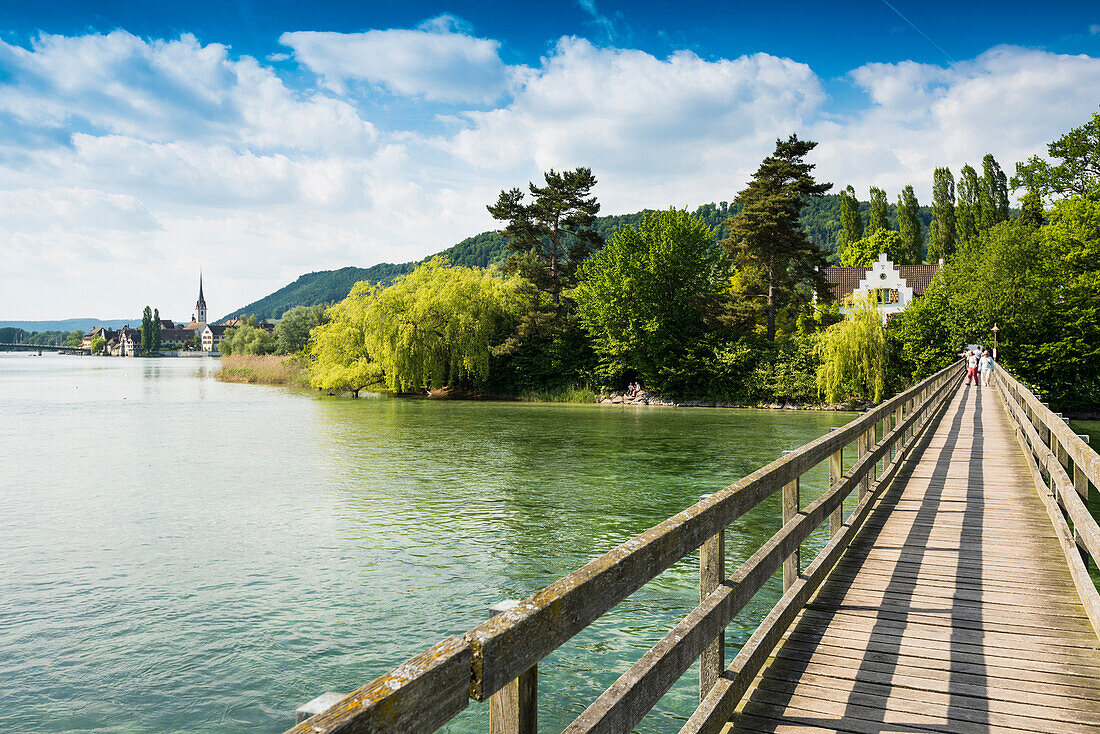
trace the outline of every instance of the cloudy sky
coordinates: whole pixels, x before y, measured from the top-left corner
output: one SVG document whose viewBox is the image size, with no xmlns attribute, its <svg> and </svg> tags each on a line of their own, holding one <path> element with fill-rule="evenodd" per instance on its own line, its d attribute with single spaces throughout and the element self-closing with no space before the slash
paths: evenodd
<svg viewBox="0 0 1100 734">
<path fill-rule="evenodd" d="M 247 0 L 45 2 L 0 6 L 0 320 L 132 316 L 148 303 L 180 321 L 190 317 L 200 266 L 212 312 L 220 316 L 310 271 L 422 257 L 495 225 L 484 209 L 501 189 L 524 184 L 549 168 L 593 167 L 604 213 L 731 200 L 778 137 L 794 132 L 820 142 L 814 157 L 821 178 L 840 185 L 885 186 L 892 200 L 907 182 L 927 202 L 933 166 L 975 163 L 989 151 L 1008 169 L 1099 109 L 1100 101 L 1100 9 L 1095 2 L 1055 3 L 891 1 L 746 3 L 555 1 L 536 4 Z"/>
</svg>

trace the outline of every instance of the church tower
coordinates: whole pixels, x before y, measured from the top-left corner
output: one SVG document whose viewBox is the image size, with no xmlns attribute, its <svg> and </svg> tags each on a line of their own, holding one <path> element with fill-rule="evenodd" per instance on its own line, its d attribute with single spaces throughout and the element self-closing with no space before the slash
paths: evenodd
<svg viewBox="0 0 1100 734">
<path fill-rule="evenodd" d="M 205 323 L 207 320 L 207 305 L 204 298 L 202 284 L 202 275 L 200 271 L 200 284 L 198 298 L 196 305 L 196 320 L 201 323 Z"/>
</svg>

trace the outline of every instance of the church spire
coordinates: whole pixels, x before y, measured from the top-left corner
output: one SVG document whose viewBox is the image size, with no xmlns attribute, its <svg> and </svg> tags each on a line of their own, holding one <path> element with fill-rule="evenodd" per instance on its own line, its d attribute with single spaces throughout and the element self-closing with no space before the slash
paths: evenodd
<svg viewBox="0 0 1100 734">
<path fill-rule="evenodd" d="M 203 295 L 202 278 L 202 273 L 200 268 L 200 282 L 198 298 L 196 305 L 196 311 L 197 321 L 204 324 L 207 320 L 207 306 Z"/>
</svg>

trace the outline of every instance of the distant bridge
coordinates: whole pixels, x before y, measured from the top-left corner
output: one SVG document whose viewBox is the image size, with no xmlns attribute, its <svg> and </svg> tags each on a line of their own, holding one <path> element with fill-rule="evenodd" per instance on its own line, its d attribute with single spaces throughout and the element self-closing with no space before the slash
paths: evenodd
<svg viewBox="0 0 1100 734">
<path fill-rule="evenodd" d="M 568 726 L 566 733 L 628 734 L 698 659 L 700 703 L 680 734 L 879 734 L 883 732 L 1100 732 L 1100 598 L 1086 566 L 1100 558 L 1100 528 L 1087 509 L 1089 487 L 1100 484 L 1100 456 L 1016 379 L 998 368 L 992 387 L 964 386 L 960 362 L 691 506 L 465 633 L 446 639 L 357 690 L 301 712 L 315 715 L 294 727 L 293 734 L 433 732 L 466 707 L 470 699 L 489 702 L 491 734 L 535 734 L 538 708 L 537 665 L 546 656 L 673 564 L 699 549 L 701 602 Z M 782 495 L 782 527 L 731 575 L 725 568 L 725 529 L 777 492 Z M 725 658 L 725 629 L 780 568 L 785 594 L 728 664 Z M 799 477 L 820 463 L 829 465 L 830 488 L 808 504 L 800 500 Z M 799 557 L 802 543 L 822 524 L 831 538 L 813 560 Z M 855 462 L 845 473 L 842 453 L 853 444 Z M 851 494 L 858 503 L 849 510 L 842 502 Z"/>
<path fill-rule="evenodd" d="M 63 354 L 89 355 L 91 350 L 80 347 L 74 347 L 59 345 L 41 345 L 18 343 L 6 343 L 0 342 L 0 351 L 19 351 L 34 352 L 40 354 L 44 351 L 56 352 Z"/>
</svg>

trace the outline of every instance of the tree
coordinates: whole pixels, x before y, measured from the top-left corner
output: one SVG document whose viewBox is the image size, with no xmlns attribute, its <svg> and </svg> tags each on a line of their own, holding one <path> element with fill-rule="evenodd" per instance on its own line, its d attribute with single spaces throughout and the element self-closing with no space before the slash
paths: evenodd
<svg viewBox="0 0 1100 734">
<path fill-rule="evenodd" d="M 983 175 L 981 192 L 988 200 L 983 199 L 982 210 L 982 225 L 987 229 L 998 223 L 1009 221 L 1009 202 L 1007 177 L 991 153 L 987 153 L 983 159 Z"/>
<path fill-rule="evenodd" d="M 383 368 L 371 357 L 366 344 L 366 320 L 367 306 L 383 287 L 363 281 L 355 284 L 347 297 L 326 310 L 327 322 L 313 329 L 309 346 L 312 361 L 310 371 L 312 385 L 320 389 L 335 391 L 347 391 L 357 398 L 362 389 L 381 380 Z"/>
<path fill-rule="evenodd" d="M 886 253 L 889 259 L 896 264 L 904 262 L 907 257 L 907 247 L 901 235 L 897 232 L 887 229 L 879 229 L 873 234 L 849 245 L 841 256 L 841 265 L 846 266 L 869 267 L 878 259 L 879 254 Z"/>
<path fill-rule="evenodd" d="M 711 229 L 685 211 L 669 210 L 647 214 L 639 226 L 619 229 L 610 242 L 582 265 L 575 293 L 578 318 L 596 347 L 604 377 L 615 379 L 627 370 L 636 370 L 645 384 L 663 392 L 684 393 L 698 377 L 698 364 L 691 364 L 704 350 L 719 293 L 726 288 L 731 268 Z"/>
<path fill-rule="evenodd" d="M 815 350 L 821 362 L 817 372 L 817 387 L 827 401 L 835 403 L 855 398 L 869 399 L 875 402 L 881 400 L 884 391 L 887 361 L 886 342 L 881 317 L 872 295 L 865 293 L 853 301 L 853 312 L 843 321 L 827 328 L 820 337 Z"/>
<path fill-rule="evenodd" d="M 804 163 L 804 157 L 816 147 L 816 142 L 799 140 L 794 133 L 785 141 L 777 139 L 775 152 L 764 159 L 747 187 L 738 194 L 735 201 L 743 209 L 724 223 L 731 235 L 722 243 L 737 265 L 758 269 L 767 288 L 767 338 L 774 341 L 776 309 L 780 294 L 791 294 L 800 283 L 809 282 L 825 297 L 827 286 L 818 268 L 825 266 L 825 258 L 816 245 L 808 240 L 798 221 L 806 197 L 819 197 L 831 188 L 832 184 L 816 182 L 812 176 L 813 164 Z"/>
<path fill-rule="evenodd" d="M 962 243 L 970 242 L 976 235 L 979 230 L 979 223 L 982 219 L 981 186 L 975 169 L 967 163 L 961 170 L 957 188 L 958 198 L 955 211 L 956 230 L 957 242 Z"/>
<path fill-rule="evenodd" d="M 853 187 L 850 185 L 840 191 L 840 214 L 843 231 L 843 238 L 840 249 L 842 250 L 848 243 L 855 242 L 863 238 L 864 234 L 864 226 L 860 211 L 860 204 Z"/>
<path fill-rule="evenodd" d="M 906 185 L 899 196 L 897 207 L 897 214 L 899 231 L 902 241 L 901 252 L 897 264 L 920 264 L 923 259 L 923 241 L 921 223 L 919 217 L 919 205 L 912 186 Z"/>
<path fill-rule="evenodd" d="M 1062 160 L 1061 164 L 1053 165 L 1034 155 L 1026 163 L 1017 163 L 1016 172 L 1011 181 L 1012 189 L 1024 188 L 1037 193 L 1043 198 L 1061 197 L 1086 194 L 1100 189 L 1100 113 L 1094 113 L 1090 120 L 1080 127 L 1074 128 L 1057 140 L 1047 145 L 1048 155 Z"/>
<path fill-rule="evenodd" d="M 155 308 L 153 313 L 152 332 L 152 352 L 159 352 L 161 345 L 161 323 L 159 315 L 159 308 Z"/>
<path fill-rule="evenodd" d="M 873 186 L 869 188 L 870 196 L 870 219 L 867 231 L 867 235 L 872 235 L 881 230 L 889 230 L 890 228 L 887 212 L 888 208 L 886 193 L 883 189 Z"/>
<path fill-rule="evenodd" d="M 238 326 L 225 330 L 218 347 L 219 351 L 224 355 L 240 354 L 261 355 L 270 354 L 275 351 L 275 339 L 272 333 L 260 326 L 255 317 L 247 316 L 241 318 L 242 323 Z"/>
<path fill-rule="evenodd" d="M 955 188 L 954 179 L 949 168 L 942 167 L 935 169 L 933 179 L 933 210 L 937 225 L 936 232 L 936 237 L 929 245 L 929 261 L 934 262 L 941 258 L 948 258 L 953 254 L 956 248 L 955 195 Z"/>
<path fill-rule="evenodd" d="M 144 309 L 140 331 L 141 337 L 140 336 L 141 348 L 144 353 L 148 354 L 152 351 L 154 339 L 153 326 L 153 317 L 151 308 L 147 305 Z"/>
<path fill-rule="evenodd" d="M 94 334 L 90 341 L 90 353 L 93 355 L 100 354 L 105 348 L 106 341 L 101 334 Z"/>
<path fill-rule="evenodd" d="M 1017 220 L 1017 225 L 1029 229 L 1037 229 L 1044 225 L 1044 217 L 1041 197 L 1038 192 L 1032 191 L 1027 191 L 1021 199 L 1021 208 Z"/>
<path fill-rule="evenodd" d="M 510 332 L 522 308 L 514 278 L 506 280 L 493 271 L 450 266 L 446 258 L 437 255 L 407 275 L 397 278 L 391 286 L 379 291 L 365 302 L 364 338 L 367 351 L 381 367 L 387 387 L 399 391 L 478 385 L 485 380 L 489 373 L 490 349 Z"/>
<path fill-rule="evenodd" d="M 311 306 L 297 306 L 285 312 L 275 329 L 276 351 L 281 354 L 294 354 L 304 350 L 308 343 L 311 331 L 327 321 L 325 313 L 326 309 L 324 305 L 319 304 Z"/>
<path fill-rule="evenodd" d="M 531 203 L 525 203 L 525 196 L 519 188 L 501 192 L 496 204 L 486 207 L 493 217 L 508 224 L 500 233 L 508 239 L 508 248 L 513 254 L 509 259 L 506 272 L 518 274 L 532 282 L 542 291 L 549 293 L 553 307 L 557 309 L 560 305 L 562 291 L 574 284 L 576 269 L 592 250 L 602 244 L 602 239 L 593 227 L 600 206 L 590 192 L 597 182 L 589 168 L 581 167 L 557 174 L 553 169 L 544 174 L 546 185 L 541 188 L 530 182 Z"/>
</svg>

